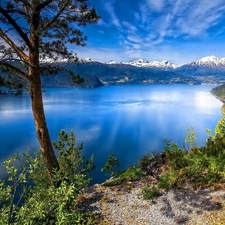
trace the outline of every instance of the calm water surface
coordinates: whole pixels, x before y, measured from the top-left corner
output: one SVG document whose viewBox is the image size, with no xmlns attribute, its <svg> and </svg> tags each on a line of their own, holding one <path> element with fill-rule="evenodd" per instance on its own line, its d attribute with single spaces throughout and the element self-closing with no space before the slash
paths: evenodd
<svg viewBox="0 0 225 225">
<path fill-rule="evenodd" d="M 188 128 L 194 127 L 197 133 L 197 143 L 203 146 L 206 136 L 205 128 L 214 129 L 216 124 L 221 117 L 221 109 L 222 103 L 209 93 L 213 86 L 164 85 L 130 85 L 128 86 L 112 86 L 93 89 L 53 88 L 46 88 L 44 95 L 44 103 L 47 120 L 52 140 L 57 140 L 58 133 L 62 129 L 69 131 L 74 129 L 77 139 L 77 144 L 84 143 L 84 151 L 85 155 L 89 156 L 93 153 L 95 156 L 95 162 L 96 168 L 93 174 L 94 178 L 94 182 L 102 182 L 105 177 L 100 171 L 106 161 L 108 154 L 114 152 L 115 156 L 118 157 L 122 166 L 121 169 L 138 162 L 138 159 L 146 153 L 150 153 L 154 151 L 162 151 L 164 146 L 163 139 L 171 139 L 180 145 L 184 145 L 184 140 Z M 0 164 L 10 155 L 16 152 L 24 152 L 28 147 L 34 150 L 38 149 L 29 96 L 25 94 L 21 96 L 0 96 L 0 141 L 1 145 L 0 158 Z M 0 170 L 0 177 L 4 177 L 4 171 L 1 165 Z"/>
</svg>

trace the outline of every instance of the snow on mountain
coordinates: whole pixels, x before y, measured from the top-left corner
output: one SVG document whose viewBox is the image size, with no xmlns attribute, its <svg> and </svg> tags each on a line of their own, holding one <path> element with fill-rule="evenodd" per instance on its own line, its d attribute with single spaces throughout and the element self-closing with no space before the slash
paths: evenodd
<svg viewBox="0 0 225 225">
<path fill-rule="evenodd" d="M 68 59 L 60 59 L 56 60 L 56 61 L 51 58 L 47 57 L 43 58 L 45 59 L 40 59 L 40 62 L 43 63 L 56 63 L 54 62 L 60 63 L 64 63 L 68 62 Z M 92 62 L 96 62 L 92 59 L 90 58 L 84 58 L 86 59 L 82 58 L 78 58 L 78 62 L 83 63 Z"/>
<path fill-rule="evenodd" d="M 168 68 L 174 69 L 178 67 L 178 65 L 171 63 L 168 61 L 160 61 L 162 62 L 156 61 L 153 61 L 149 62 L 149 63 L 148 67 L 157 68 L 166 68 L 170 69 Z"/>
<path fill-rule="evenodd" d="M 43 58 L 41 58 L 40 61 L 42 63 L 49 63 L 62 62 L 68 62 L 68 59 L 59 59 L 56 61 L 51 58 L 47 57 Z"/>
<path fill-rule="evenodd" d="M 204 57 L 194 62 L 187 64 L 185 65 L 194 66 L 216 67 L 222 68 L 220 67 L 225 67 L 225 58 L 220 58 L 213 56 L 206 56 L 208 57 Z"/>
<path fill-rule="evenodd" d="M 113 60 L 111 60 L 106 63 L 107 64 L 117 64 L 119 63 Z"/>
<path fill-rule="evenodd" d="M 168 61 L 147 61 L 143 59 L 141 59 L 125 62 L 123 61 L 119 62 L 112 60 L 109 61 L 104 64 L 121 64 L 130 65 L 138 67 L 154 68 L 165 69 L 177 69 L 185 67 L 204 67 L 221 68 L 225 68 L 225 57 L 223 58 L 219 58 L 215 56 L 208 56 L 204 57 L 199 59 L 199 60 L 180 66 L 177 65 Z M 98 62 L 90 58 L 80 58 L 79 57 L 78 62 L 83 63 L 96 62 Z M 43 62 L 52 63 L 56 61 L 46 57 L 46 58 L 39 61 Z M 67 62 L 67 59 L 60 59 L 56 62 Z"/>
<path fill-rule="evenodd" d="M 176 64 L 171 63 L 167 61 L 161 61 L 163 62 L 155 61 L 146 61 L 143 59 L 137 59 L 139 60 L 135 60 L 127 62 L 122 62 L 124 61 L 118 62 L 111 60 L 105 64 L 123 64 L 130 65 L 138 67 L 142 67 L 155 68 L 174 69 L 178 67 Z"/>
<path fill-rule="evenodd" d="M 96 61 L 91 58 L 84 58 L 86 59 L 82 58 L 80 58 L 79 57 L 78 62 L 83 63 L 94 62 Z"/>
</svg>

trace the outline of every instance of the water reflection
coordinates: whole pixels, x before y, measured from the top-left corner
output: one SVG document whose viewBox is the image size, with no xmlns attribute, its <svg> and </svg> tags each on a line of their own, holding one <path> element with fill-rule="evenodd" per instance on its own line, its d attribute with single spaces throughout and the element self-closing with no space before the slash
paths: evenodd
<svg viewBox="0 0 225 225">
<path fill-rule="evenodd" d="M 84 150 L 87 155 L 95 154 L 96 171 L 95 172 L 95 182 L 100 182 L 104 178 L 99 171 L 103 166 L 108 154 L 112 152 L 120 159 L 121 164 L 125 167 L 136 162 L 144 153 L 155 151 L 163 151 L 163 139 L 171 139 L 182 145 L 188 128 L 195 127 L 197 134 L 197 140 L 199 144 L 203 144 L 206 137 L 205 128 L 213 129 L 221 116 L 221 109 L 222 103 L 210 94 L 211 86 L 164 85 L 133 85 L 131 86 L 105 87 L 94 89 L 48 88 L 44 94 L 44 102 L 47 118 L 52 140 L 57 140 L 58 133 L 62 129 L 69 131 L 73 129 L 77 137 L 77 144 L 84 142 Z M 34 125 L 30 105 L 29 97 L 27 94 L 20 97 L 9 96 L 5 97 L 0 96 L 0 131 L 1 153 L 0 158 L 4 158 L 13 152 L 24 151 L 28 146 L 36 150 L 38 146 L 35 135 Z"/>
</svg>

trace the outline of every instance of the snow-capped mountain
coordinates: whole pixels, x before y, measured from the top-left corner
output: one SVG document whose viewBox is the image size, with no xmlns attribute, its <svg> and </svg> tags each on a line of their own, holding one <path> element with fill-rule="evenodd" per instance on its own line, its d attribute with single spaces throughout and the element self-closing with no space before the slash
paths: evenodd
<svg viewBox="0 0 225 225">
<path fill-rule="evenodd" d="M 174 69 L 178 67 L 179 66 L 173 63 L 171 63 L 168 61 L 160 61 L 162 62 L 156 61 L 152 61 L 147 65 L 146 65 L 147 67 L 156 68 L 161 68 Z"/>
<path fill-rule="evenodd" d="M 221 69 L 225 69 L 225 57 L 223 58 L 219 58 L 215 56 L 207 56 L 202 58 L 201 58 L 193 62 L 179 66 L 175 64 L 168 61 L 147 61 L 143 59 L 134 60 L 126 62 L 124 61 L 116 62 L 118 61 L 111 60 L 105 63 L 106 64 L 122 65 L 121 64 L 127 65 L 131 65 L 136 67 L 155 68 L 169 70 L 181 70 L 185 69 L 186 70 L 189 68 L 204 68 Z M 91 58 L 79 58 L 78 61 L 80 63 L 101 63 Z M 49 58 L 46 58 L 41 60 L 41 62 L 45 62 L 50 63 L 55 62 L 55 61 Z M 61 59 L 56 62 L 66 62 L 68 61 L 65 59 Z"/>
<path fill-rule="evenodd" d="M 89 62 L 95 62 L 92 58 L 88 58 L 82 59 L 84 58 L 80 58 L 79 57 L 78 62 L 82 62 L 80 63 L 84 62 L 82 63 Z"/>
<path fill-rule="evenodd" d="M 218 58 L 214 56 L 208 56 L 179 67 L 178 66 L 167 61 L 147 61 L 142 59 L 126 62 L 119 62 L 112 60 L 106 63 L 99 62 L 89 58 L 83 59 L 79 59 L 77 64 L 71 63 L 66 63 L 67 68 L 77 74 L 86 79 L 85 87 L 94 87 L 102 85 L 141 84 L 170 84 L 174 83 L 191 84 L 200 84 L 204 83 L 209 84 L 218 84 L 224 82 L 225 74 L 225 58 Z M 54 77 L 52 76 L 43 76 L 43 81 L 45 81 L 45 85 L 69 86 L 69 80 L 64 79 L 65 73 L 61 72 Z"/>
<path fill-rule="evenodd" d="M 107 64 L 119 64 L 119 63 L 113 60 L 111 60 L 106 63 Z"/>
<path fill-rule="evenodd" d="M 40 59 L 40 62 L 43 63 L 56 63 L 54 62 L 60 63 L 64 63 L 68 62 L 68 59 L 60 59 L 60 58 L 57 60 L 51 59 L 53 58 L 45 57 L 44 59 Z M 80 63 L 95 62 L 97 62 L 90 58 L 78 58 L 78 62 Z"/>
<path fill-rule="evenodd" d="M 127 62 L 121 61 L 122 62 L 117 62 L 113 60 L 111 60 L 105 64 L 123 64 L 130 65 L 138 67 L 142 67 L 155 68 L 174 69 L 178 67 L 176 64 L 171 63 L 167 61 L 160 61 L 162 62 L 156 61 L 146 61 L 143 59 L 138 59 L 140 60 L 135 60 Z"/>
<path fill-rule="evenodd" d="M 61 59 L 55 60 L 51 58 L 47 57 L 43 58 L 41 58 L 40 61 L 42 63 L 53 63 L 58 62 L 63 63 L 68 62 L 68 59 Z"/>
<path fill-rule="evenodd" d="M 208 57 L 204 57 L 194 62 L 193 62 L 185 65 L 192 66 L 199 66 L 208 67 L 221 68 L 225 67 L 225 58 L 220 58 L 213 56 L 206 56 Z"/>
</svg>

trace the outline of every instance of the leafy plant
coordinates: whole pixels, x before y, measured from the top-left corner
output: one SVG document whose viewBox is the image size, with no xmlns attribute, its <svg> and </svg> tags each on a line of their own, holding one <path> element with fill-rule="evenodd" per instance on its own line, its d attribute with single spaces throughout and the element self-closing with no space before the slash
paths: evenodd
<svg viewBox="0 0 225 225">
<path fill-rule="evenodd" d="M 148 167 L 152 160 L 152 156 L 150 156 L 147 154 L 146 154 L 139 160 L 139 164 L 142 171 L 144 172 L 148 170 Z"/>
<path fill-rule="evenodd" d="M 173 143 L 172 144 L 170 140 L 165 140 L 165 145 L 164 150 L 166 154 L 166 156 L 171 168 L 175 170 L 177 170 L 184 167 L 188 165 L 188 157 L 187 159 L 188 152 L 181 149 L 177 144 Z"/>
<path fill-rule="evenodd" d="M 40 152 L 36 152 L 34 156 L 29 156 L 28 151 L 24 154 L 24 161 L 22 166 L 18 168 L 17 164 L 21 157 L 17 154 L 5 162 L 4 165 L 9 175 L 8 182 L 0 181 L 0 203 L 1 207 L 0 214 L 0 224 L 13 224 L 17 225 L 24 224 L 46 225 L 61 224 L 95 224 L 93 216 L 89 214 L 80 212 L 76 210 L 75 203 L 77 197 L 88 184 L 90 181 L 89 173 L 93 168 L 93 156 L 86 161 L 82 153 L 82 145 L 78 147 L 75 144 L 75 137 L 73 131 L 69 135 L 64 131 L 60 131 L 58 142 L 53 144 L 58 152 L 58 161 L 60 165 L 60 170 L 54 171 L 53 181 L 49 179 L 48 172 L 44 163 Z M 53 183 L 58 182 L 58 186 L 56 189 Z"/>
<path fill-rule="evenodd" d="M 188 133 L 185 138 L 185 142 L 189 144 L 190 148 L 193 148 L 191 147 L 196 146 L 196 133 L 193 127 L 189 129 L 188 128 Z"/>
<path fill-rule="evenodd" d="M 144 199 L 147 200 L 153 200 L 153 199 L 158 197 L 162 195 L 161 194 L 159 190 L 160 189 L 158 189 L 154 186 L 150 187 L 152 186 L 145 186 L 142 190 L 142 194 Z"/>
<path fill-rule="evenodd" d="M 102 172 L 106 172 L 107 177 L 108 176 L 111 176 L 112 177 L 116 175 L 116 170 L 115 168 L 119 166 L 120 166 L 119 160 L 114 156 L 114 153 L 113 153 L 109 155 L 105 165 L 101 170 Z"/>
<path fill-rule="evenodd" d="M 168 189 L 175 187 L 178 183 L 178 174 L 176 172 L 170 171 L 160 177 L 159 180 L 158 186 L 161 188 Z"/>
<path fill-rule="evenodd" d="M 127 170 L 121 171 L 118 175 L 118 176 L 111 180 L 105 182 L 105 186 L 111 186 L 121 184 L 122 182 L 129 181 L 139 180 L 140 179 L 142 174 L 141 172 L 141 168 L 138 166 L 134 166 L 136 165 L 132 166 L 131 166 L 126 169 Z"/>
<path fill-rule="evenodd" d="M 225 131 L 224 127 L 225 121 L 224 114 L 222 118 L 218 123 L 215 130 L 215 135 L 212 135 L 211 131 L 207 130 L 208 138 L 206 139 L 205 146 L 201 147 L 195 145 L 195 133 L 192 128 L 190 132 L 186 139 L 190 145 L 189 151 L 179 148 L 176 144 L 166 141 L 165 149 L 167 160 L 169 164 L 169 170 L 159 178 L 159 187 L 165 188 L 167 189 L 173 187 L 181 187 L 187 180 L 193 187 L 200 188 L 206 185 L 211 187 L 220 183 L 225 184 Z"/>
</svg>

